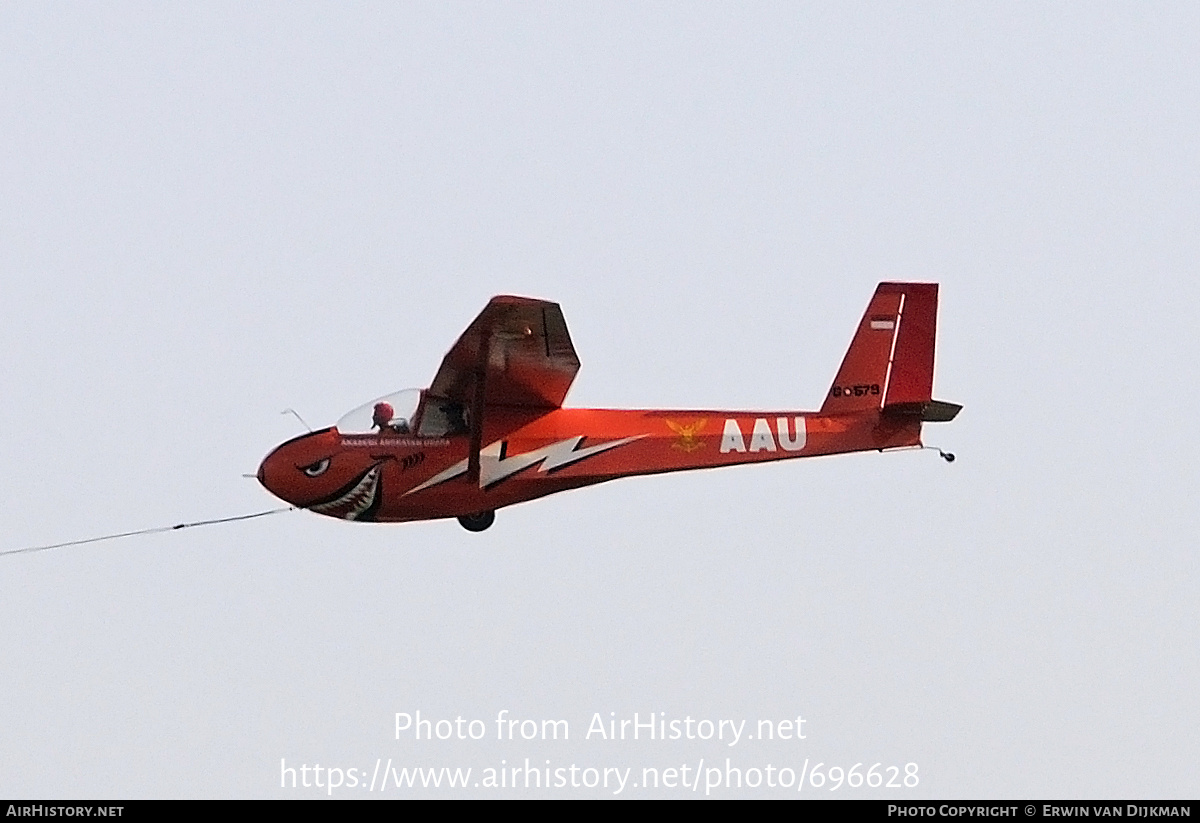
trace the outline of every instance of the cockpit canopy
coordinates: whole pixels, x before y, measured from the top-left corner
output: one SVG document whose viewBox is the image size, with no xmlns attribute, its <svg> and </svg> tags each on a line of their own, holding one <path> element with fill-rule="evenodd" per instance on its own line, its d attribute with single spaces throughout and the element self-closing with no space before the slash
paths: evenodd
<svg viewBox="0 0 1200 823">
<path fill-rule="evenodd" d="M 411 434 L 423 392 L 419 389 L 407 389 L 378 398 L 351 411 L 338 420 L 336 427 L 341 434 L 377 434 L 381 431 L 406 434 Z"/>
<path fill-rule="evenodd" d="M 335 425 L 342 435 L 361 435 L 365 434 L 431 437 L 444 437 L 462 435 L 469 433 L 468 413 L 463 404 L 430 395 L 422 389 L 407 389 L 378 398 L 347 413 Z"/>
</svg>

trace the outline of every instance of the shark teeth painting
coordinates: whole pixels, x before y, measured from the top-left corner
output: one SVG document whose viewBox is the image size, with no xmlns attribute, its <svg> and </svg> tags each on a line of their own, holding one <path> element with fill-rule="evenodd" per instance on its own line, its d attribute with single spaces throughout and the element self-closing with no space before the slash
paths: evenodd
<svg viewBox="0 0 1200 823">
<path fill-rule="evenodd" d="M 375 464 L 355 481 L 348 489 L 341 492 L 335 499 L 307 507 L 314 512 L 349 520 L 367 519 L 366 515 L 373 510 L 378 496 L 379 485 L 380 465 Z"/>
</svg>

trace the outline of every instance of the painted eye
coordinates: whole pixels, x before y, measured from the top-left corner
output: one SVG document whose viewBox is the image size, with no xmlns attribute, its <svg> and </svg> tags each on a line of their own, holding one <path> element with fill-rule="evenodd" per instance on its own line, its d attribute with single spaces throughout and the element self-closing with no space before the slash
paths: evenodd
<svg viewBox="0 0 1200 823">
<path fill-rule="evenodd" d="M 316 477 L 322 474 L 329 468 L 330 462 L 330 458 L 325 458 L 312 464 L 300 468 L 308 477 Z"/>
</svg>

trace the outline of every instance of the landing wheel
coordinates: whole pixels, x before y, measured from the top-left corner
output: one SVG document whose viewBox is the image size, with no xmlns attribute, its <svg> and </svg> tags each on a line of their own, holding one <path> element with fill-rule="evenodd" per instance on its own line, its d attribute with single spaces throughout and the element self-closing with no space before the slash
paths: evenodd
<svg viewBox="0 0 1200 823">
<path fill-rule="evenodd" d="M 485 511 L 469 515 L 457 517 L 460 524 L 469 531 L 474 532 L 482 532 L 491 526 L 495 519 L 495 511 Z"/>
</svg>

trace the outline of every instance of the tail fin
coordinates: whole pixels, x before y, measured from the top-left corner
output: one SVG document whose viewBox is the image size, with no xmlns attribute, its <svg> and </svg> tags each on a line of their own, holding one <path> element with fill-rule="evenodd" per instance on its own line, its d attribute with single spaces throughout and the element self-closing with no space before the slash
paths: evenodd
<svg viewBox="0 0 1200 823">
<path fill-rule="evenodd" d="M 843 413 L 884 409 L 890 412 L 923 414 L 932 402 L 932 390 L 936 328 L 938 285 L 931 283 L 884 283 L 879 284 L 858 328 L 822 408 L 821 413 Z M 944 419 L 946 410 L 939 412 Z"/>
</svg>

